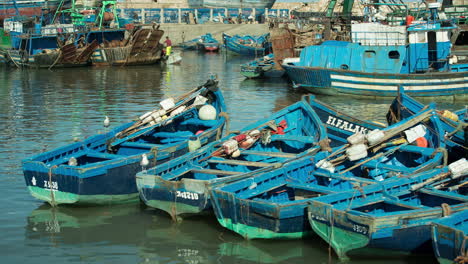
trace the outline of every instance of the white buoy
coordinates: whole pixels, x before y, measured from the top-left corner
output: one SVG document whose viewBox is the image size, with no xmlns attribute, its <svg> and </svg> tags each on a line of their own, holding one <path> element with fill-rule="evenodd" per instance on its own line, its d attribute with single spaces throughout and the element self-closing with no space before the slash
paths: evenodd
<svg viewBox="0 0 468 264">
<path fill-rule="evenodd" d="M 203 105 L 199 110 L 199 118 L 202 120 L 215 120 L 216 118 L 217 113 L 216 108 L 211 105 Z"/>
<path fill-rule="evenodd" d="M 104 123 L 104 127 L 107 127 L 105 128 L 109 127 L 110 123 L 110 118 L 109 120 L 108 116 L 105 116 L 105 119 L 103 123 Z"/>
<path fill-rule="evenodd" d="M 68 165 L 71 166 L 77 166 L 78 164 L 77 159 L 74 157 L 70 157 L 70 159 L 68 161 Z"/>
<path fill-rule="evenodd" d="M 140 164 L 144 170 L 149 164 L 149 161 L 146 154 L 142 154 L 142 158 Z"/>
</svg>

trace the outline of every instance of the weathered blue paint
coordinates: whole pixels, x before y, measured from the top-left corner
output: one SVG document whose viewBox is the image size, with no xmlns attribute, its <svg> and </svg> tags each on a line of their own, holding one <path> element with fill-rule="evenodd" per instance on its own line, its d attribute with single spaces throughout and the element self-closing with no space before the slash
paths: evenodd
<svg viewBox="0 0 468 264">
<path fill-rule="evenodd" d="M 303 100 L 272 114 L 274 115 L 258 121 L 242 129 L 240 134 L 245 134 L 253 130 L 272 130 L 268 124 L 278 124 L 282 121 L 286 121 L 287 127 L 284 131 L 285 135 L 271 135 L 271 142 L 262 143 L 260 138 L 248 149 L 240 148 L 240 156 L 236 158 L 228 156 L 211 156 L 228 140 L 233 138 L 233 133 L 203 148 L 146 171 L 137 174 L 137 185 L 141 198 L 147 205 L 164 210 L 175 218 L 180 215 L 200 213 L 210 207 L 208 191 L 210 187 L 221 182 L 230 181 L 248 177 L 253 173 L 260 171 L 268 171 L 288 160 L 296 158 L 306 153 L 318 151 L 317 143 L 326 139 L 326 132 L 319 119 L 308 104 Z"/>
<path fill-rule="evenodd" d="M 455 258 L 465 256 L 468 249 L 467 239 L 468 231 L 468 210 L 464 210 L 464 211 L 456 213 L 452 215 L 435 220 L 432 225 L 432 245 L 435 256 L 439 261 L 439 263 L 454 263 Z"/>
<path fill-rule="evenodd" d="M 270 54 L 258 59 L 249 62 L 241 65 L 241 69 L 240 73 L 244 76 L 248 78 L 257 78 L 262 77 L 275 78 L 279 78 L 283 76 L 285 72 L 282 68 L 278 69 L 275 65 L 274 56 L 271 52 Z"/>
<path fill-rule="evenodd" d="M 438 111 L 445 133 L 444 138 L 446 139 L 446 143 L 450 148 L 449 158 L 450 158 L 449 162 L 457 160 L 464 157 L 468 159 L 468 152 L 466 151 L 468 134 L 466 129 L 463 128 L 463 123 L 468 122 L 468 109 L 461 109 L 451 113 L 458 119 L 455 120 L 447 115 L 444 116 L 444 111 L 442 110 Z M 425 106 L 413 98 L 407 95 L 403 89 L 400 89 L 398 96 L 393 101 L 390 106 L 389 111 L 387 114 L 387 120 L 389 124 L 392 124 L 412 116 L 425 108 Z"/>
<path fill-rule="evenodd" d="M 377 148 L 364 159 L 352 161 L 344 159 L 342 163 L 335 166 L 335 173 L 317 167 L 318 163 L 330 156 L 330 152 L 320 152 L 312 156 L 307 156 L 297 160 L 284 163 L 282 167 L 273 171 L 256 173 L 249 178 L 231 183 L 226 183 L 214 187 L 211 193 L 212 203 L 216 215 L 221 225 L 238 233 L 247 238 L 296 238 L 309 233 L 310 227 L 304 226 L 305 210 L 309 202 L 319 197 L 325 197 L 329 194 L 350 191 L 351 195 L 363 186 L 382 181 L 393 181 L 397 174 L 409 175 L 435 167 L 442 162 L 442 155 L 433 156 L 434 151 L 439 147 L 444 147 L 444 143 L 440 138 L 441 127 L 440 122 L 433 110 L 429 110 L 430 116 L 430 122 L 426 123 L 422 121 L 426 115 L 420 113 L 419 124 L 425 124 L 430 132 L 426 136 L 431 142 L 429 148 L 421 148 L 422 152 L 416 151 L 410 146 L 386 146 L 382 148 Z M 417 125 L 410 119 L 384 129 L 388 133 L 399 127 L 404 127 L 408 125 Z M 340 160 L 346 154 L 341 153 L 331 159 Z M 338 147 L 330 151 L 337 154 L 342 148 Z M 389 141 L 399 137 L 397 133 Z M 346 169 L 356 167 L 350 171 Z"/>
<path fill-rule="evenodd" d="M 52 195 L 55 192 L 65 194 L 69 193 L 77 196 L 102 195 L 101 199 L 106 199 L 106 195 L 112 197 L 108 203 L 117 203 L 122 201 L 113 200 L 117 195 L 138 194 L 135 181 L 135 174 L 143 169 L 140 163 L 143 153 L 148 156 L 149 163 L 148 167 L 159 164 L 188 152 L 188 141 L 190 136 L 194 136 L 197 131 L 204 130 L 198 137 L 203 145 L 220 138 L 225 120 L 224 116 L 218 115 L 217 119 L 205 121 L 199 119 L 196 108 L 192 108 L 180 114 L 168 119 L 173 121 L 159 123 L 140 130 L 134 134 L 126 135 L 122 138 L 117 137 L 117 134 L 132 126 L 136 122 L 131 122 L 120 126 L 107 133 L 95 135 L 85 140 L 34 156 L 23 161 L 23 171 L 27 186 L 45 189 L 50 191 L 50 195 L 41 198 L 53 204 L 68 203 L 81 203 L 80 199 L 69 202 L 68 197 L 62 201 L 59 196 Z M 220 90 L 217 89 L 217 84 L 208 82 L 186 98 L 187 101 L 175 103 L 179 106 L 187 103 L 191 104 L 197 95 L 203 94 L 209 98 L 208 102 L 216 109 L 218 114 L 225 111 L 225 104 Z M 67 165 L 71 157 L 76 158 L 77 166 Z M 86 201 L 86 203 L 103 203 L 100 201 Z"/>
<path fill-rule="evenodd" d="M 452 96 L 456 99 L 465 100 L 468 93 L 467 80 L 468 76 L 467 65 L 454 65 L 450 64 L 451 46 L 448 32 L 455 28 L 452 24 L 442 27 L 436 23 L 427 23 L 422 25 L 408 27 L 405 32 L 409 40 L 407 44 L 378 45 L 368 45 L 338 41 L 327 41 L 320 45 L 306 47 L 301 51 L 300 60 L 295 63 L 289 63 L 282 65 L 295 86 L 305 88 L 312 92 L 331 95 L 344 94 L 358 96 L 396 96 L 399 86 L 404 86 L 408 94 L 415 96 Z M 421 40 L 418 34 L 422 34 L 430 43 Z"/>
<path fill-rule="evenodd" d="M 329 139 L 331 139 L 330 146 L 333 147 L 340 146 L 347 143 L 346 138 L 347 138 L 355 133 L 361 133 L 366 134 L 370 131 L 377 129 L 383 129 L 385 125 L 366 120 L 361 120 L 347 114 L 339 111 L 324 103 L 318 100 L 313 96 L 310 96 L 308 102 L 317 114 L 326 128 Z"/>
<path fill-rule="evenodd" d="M 344 258 L 348 257 L 346 253 L 365 247 L 392 250 L 403 252 L 427 252 L 430 241 L 430 225 L 433 220 L 443 216 L 449 211 L 456 212 L 468 209 L 468 198 L 464 195 L 442 190 L 437 190 L 427 186 L 439 183 L 424 183 L 429 179 L 439 176 L 443 177 L 450 174 L 448 167 L 432 170 L 408 177 L 399 178 L 376 185 L 365 187 L 356 192 L 339 193 L 317 198 L 312 201 L 308 208 L 309 219 L 314 230 L 334 248 L 339 257 Z M 351 240 L 346 240 L 334 234 L 346 234 L 360 243 L 355 243 Z M 447 209 L 440 208 L 442 204 L 446 204 Z M 416 184 L 422 184 L 422 188 L 418 188 Z"/>
<path fill-rule="evenodd" d="M 259 37 L 249 35 L 243 36 L 236 35 L 232 36 L 223 33 L 223 41 L 225 45 L 226 49 L 241 55 L 245 55 L 262 56 L 266 55 L 272 52 L 272 46 L 269 40 L 269 33 L 264 35 L 258 36 Z"/>
</svg>

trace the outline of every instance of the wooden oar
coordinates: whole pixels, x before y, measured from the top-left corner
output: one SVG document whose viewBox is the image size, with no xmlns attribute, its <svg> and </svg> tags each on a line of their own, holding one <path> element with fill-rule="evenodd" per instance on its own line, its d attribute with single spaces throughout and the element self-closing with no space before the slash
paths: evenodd
<svg viewBox="0 0 468 264">
<path fill-rule="evenodd" d="M 451 173 L 449 172 L 445 172 L 447 173 L 442 173 L 435 176 L 421 183 L 415 184 L 411 186 L 410 190 L 413 191 L 417 190 L 424 187 L 425 186 L 431 183 L 442 179 L 449 176 Z"/>
<path fill-rule="evenodd" d="M 176 109 L 190 100 L 196 97 L 194 93 L 198 88 L 197 88 L 185 94 L 176 99 L 176 105 L 165 113 L 166 115 L 169 114 Z M 134 133 L 133 132 L 132 130 L 134 130 L 152 121 L 152 120 L 147 121 L 143 123 L 143 120 L 137 120 L 132 126 L 124 130 L 116 135 L 116 137 L 120 137 L 121 135 Z M 161 110 L 159 107 L 159 109 L 152 110 L 150 115 L 147 116 L 149 116 L 155 113 L 156 112 Z M 187 99 L 188 94 L 189 95 L 192 94 L 193 96 Z M 195 94 L 198 95 L 202 90 L 200 89 L 199 93 Z"/>
</svg>

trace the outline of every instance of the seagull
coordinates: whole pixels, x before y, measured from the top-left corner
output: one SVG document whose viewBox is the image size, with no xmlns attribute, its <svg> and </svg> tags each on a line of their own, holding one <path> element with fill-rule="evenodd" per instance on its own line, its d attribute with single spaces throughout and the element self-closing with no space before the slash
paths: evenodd
<svg viewBox="0 0 468 264">
<path fill-rule="evenodd" d="M 77 166 L 78 164 L 77 159 L 74 157 L 70 157 L 70 159 L 68 161 L 68 165 L 71 166 Z"/>
<path fill-rule="evenodd" d="M 140 164 L 142 166 L 142 170 L 144 170 L 146 167 L 147 166 L 149 165 L 149 161 L 146 154 L 142 154 L 142 158 Z"/>
<path fill-rule="evenodd" d="M 110 123 L 110 121 L 108 117 L 109 116 L 105 116 L 104 124 L 104 128 L 105 126 L 106 128 L 109 127 Z"/>
</svg>

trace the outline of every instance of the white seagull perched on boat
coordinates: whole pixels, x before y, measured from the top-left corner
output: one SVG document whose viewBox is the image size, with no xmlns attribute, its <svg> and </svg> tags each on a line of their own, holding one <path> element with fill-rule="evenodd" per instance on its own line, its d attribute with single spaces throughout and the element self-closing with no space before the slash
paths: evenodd
<svg viewBox="0 0 468 264">
<path fill-rule="evenodd" d="M 146 154 L 142 154 L 142 158 L 140 164 L 142 167 L 142 169 L 147 169 L 145 168 L 149 165 L 149 161 Z"/>
<path fill-rule="evenodd" d="M 68 165 L 71 166 L 77 166 L 78 164 L 78 162 L 76 158 L 74 157 L 70 157 L 70 159 L 68 161 Z"/>
<path fill-rule="evenodd" d="M 110 123 L 110 119 L 107 117 L 109 116 L 105 116 L 104 125 L 104 127 L 107 127 L 105 128 L 109 127 Z"/>
</svg>

